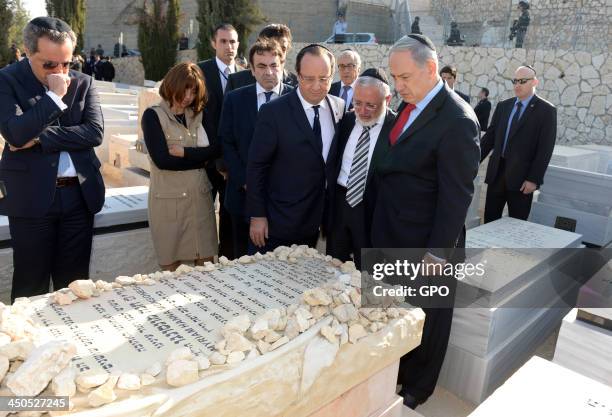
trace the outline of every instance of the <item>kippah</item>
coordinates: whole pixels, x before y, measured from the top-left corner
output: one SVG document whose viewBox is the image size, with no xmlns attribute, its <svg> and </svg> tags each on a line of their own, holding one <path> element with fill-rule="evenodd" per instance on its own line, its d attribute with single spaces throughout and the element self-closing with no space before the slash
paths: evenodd
<svg viewBox="0 0 612 417">
<path fill-rule="evenodd" d="M 366 76 L 375 78 L 388 85 L 389 85 L 389 82 L 386 74 L 382 68 L 369 68 L 367 69 L 361 73 L 360 77 Z"/>
<path fill-rule="evenodd" d="M 434 44 L 427 36 L 419 34 L 410 34 L 405 36 L 416 40 L 422 44 L 427 46 L 429 48 L 434 51 L 436 50 Z"/>
<path fill-rule="evenodd" d="M 50 30 L 61 32 L 70 32 L 72 29 L 67 23 L 60 19 L 52 17 L 48 17 L 44 16 L 45 17 L 38 17 L 31 20 L 30 23 L 38 27 Z"/>
</svg>

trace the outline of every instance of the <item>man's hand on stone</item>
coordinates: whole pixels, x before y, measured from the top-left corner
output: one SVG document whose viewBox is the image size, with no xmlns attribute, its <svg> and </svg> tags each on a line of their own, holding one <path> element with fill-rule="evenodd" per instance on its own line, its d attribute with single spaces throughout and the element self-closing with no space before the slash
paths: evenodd
<svg viewBox="0 0 612 417">
<path fill-rule="evenodd" d="M 250 223 L 250 236 L 251 240 L 257 247 L 261 247 L 265 246 L 265 241 L 268 237 L 268 222 L 266 217 L 252 217 Z"/>
<path fill-rule="evenodd" d="M 48 74 L 47 77 L 48 86 L 49 90 L 61 98 L 67 93 L 67 90 L 70 83 L 70 79 L 68 75 L 64 74 Z"/>
</svg>

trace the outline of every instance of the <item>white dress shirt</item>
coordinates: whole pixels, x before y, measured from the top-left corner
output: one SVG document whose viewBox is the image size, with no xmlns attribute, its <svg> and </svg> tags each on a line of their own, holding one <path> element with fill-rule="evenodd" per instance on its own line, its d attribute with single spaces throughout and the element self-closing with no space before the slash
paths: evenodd
<svg viewBox="0 0 612 417">
<path fill-rule="evenodd" d="M 341 169 L 337 180 L 337 184 L 347 188 L 348 180 L 358 140 L 363 131 L 363 126 L 356 120 L 355 125 L 347 141 L 342 158 Z M 368 170 L 374 150 L 386 116 L 386 111 L 381 114 L 381 115 L 376 122 L 376 125 L 371 128 L 369 132 L 370 137 L 368 153 Z"/>
<path fill-rule="evenodd" d="M 324 160 L 326 161 L 335 133 L 335 127 L 333 117 L 330 108 L 325 98 L 318 105 L 320 106 L 319 111 L 319 117 L 321 128 L 321 132 L 323 147 L 322 155 Z M 313 126 L 315 114 L 312 104 L 308 103 L 301 94 L 299 87 L 297 87 L 297 94 L 302 104 L 311 128 Z"/>
<path fill-rule="evenodd" d="M 58 162 L 58 168 L 57 177 L 77 177 L 77 172 L 68 152 L 61 150 Z M 59 96 L 45 87 L 46 93 L 63 112 L 68 106 L 63 102 Z M 59 125 L 59 117 L 57 120 Z"/>
<path fill-rule="evenodd" d="M 350 88 L 347 92 L 347 98 L 345 104 L 345 111 L 348 111 L 350 106 L 351 105 L 354 92 L 354 88 L 356 81 L 356 80 L 349 86 Z M 341 84 L 339 92 L 339 97 L 342 97 L 343 90 L 346 85 L 342 82 L 341 83 Z"/>
<path fill-rule="evenodd" d="M 230 74 L 236 72 L 236 68 L 235 63 L 233 65 L 229 66 L 227 65 L 217 57 L 215 57 L 217 66 L 219 70 L 219 75 L 222 87 L 222 90 L 225 91 L 229 74 L 226 74 L 226 68 L 229 68 L 229 72 Z"/>
<path fill-rule="evenodd" d="M 412 110 L 408 120 L 402 130 L 402 135 L 406 130 L 414 121 L 418 116 L 438 93 L 444 86 L 444 82 L 440 78 L 438 82 L 430 91 L 420 102 L 415 104 L 416 108 Z"/>
<path fill-rule="evenodd" d="M 266 98 L 264 93 L 267 92 L 257 81 L 256 83 L 257 106 L 258 110 L 262 105 L 266 103 Z M 280 83 L 271 90 L 273 93 L 270 98 L 270 102 L 280 96 L 281 88 L 282 83 Z"/>
</svg>

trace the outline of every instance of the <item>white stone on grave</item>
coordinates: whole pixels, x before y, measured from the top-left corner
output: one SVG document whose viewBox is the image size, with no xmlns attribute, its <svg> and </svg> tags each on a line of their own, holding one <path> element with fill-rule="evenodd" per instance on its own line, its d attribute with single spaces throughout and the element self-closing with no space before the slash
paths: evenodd
<svg viewBox="0 0 612 417">
<path fill-rule="evenodd" d="M 509 417 L 526 416 L 583 417 L 608 416 L 612 414 L 612 388 L 544 359 L 538 357 L 534 357 L 522 367 L 501 387 L 488 399 L 469 415 L 469 417 Z"/>
<path fill-rule="evenodd" d="M 94 149 L 100 161 L 103 163 L 109 162 L 109 158 L 108 149 L 111 138 L 114 135 L 121 134 L 125 134 L 129 135 L 138 133 L 138 122 L 135 120 L 128 120 L 106 119 L 104 121 L 104 136 L 102 144 Z"/>
<path fill-rule="evenodd" d="M 580 254 L 577 249 L 571 252 L 560 250 L 564 248 L 576 248 L 580 245 L 580 235 L 507 217 L 467 231 L 467 262 L 474 264 L 484 263 L 485 277 L 463 280 L 457 295 L 462 308 L 455 308 L 449 345 L 439 381 L 441 385 L 460 397 L 479 404 L 519 366 L 527 360 L 538 346 L 554 329 L 569 309 L 561 300 L 569 298 L 575 299 L 581 282 L 575 278 L 579 274 Z M 471 297 L 469 304 L 460 298 L 466 296 Z"/>
<path fill-rule="evenodd" d="M 575 147 L 577 148 L 584 149 L 597 152 L 600 158 L 598 166 L 596 171 L 605 174 L 612 175 L 612 146 L 599 145 L 595 144 L 591 144 L 587 145 L 580 145 Z"/>
<path fill-rule="evenodd" d="M 107 189 L 106 192 L 104 205 L 101 211 L 97 213 L 94 219 L 94 228 L 98 228 L 128 224 L 144 222 L 148 220 L 147 208 L 148 206 L 148 192 L 149 188 L 146 186 L 138 186 L 134 187 L 127 187 Z"/>
<path fill-rule="evenodd" d="M 274 351 L 248 359 L 236 365 L 214 366 L 200 373 L 198 382 L 179 388 L 170 388 L 163 378 L 137 392 L 116 390 L 117 401 L 94 411 L 86 407 L 78 397 L 73 399 L 78 410 L 84 410 L 83 416 L 140 416 L 153 414 L 167 416 L 199 415 L 273 417 L 339 416 L 332 410 L 353 410 L 342 417 L 396 416 L 398 401 L 395 391 L 398 359 L 419 344 L 424 316 L 420 309 L 403 311 L 398 319 L 389 320 L 383 329 L 368 335 L 357 343 L 335 344 L 320 336 L 320 329 L 331 321 L 331 316 L 324 317 L 303 333 Z M 241 314 L 248 314 L 252 319 L 274 307 L 284 307 L 298 303 L 304 290 L 320 286 L 342 273 L 324 260 L 299 257 L 295 263 L 274 259 L 225 267 L 209 272 L 192 271 L 179 277 L 159 280 L 152 286 L 141 285 L 126 286 L 88 300 L 79 300 L 68 306 L 48 305 L 49 295 L 33 300 L 34 320 L 45 325 L 42 332 L 50 338 L 67 338 L 77 345 L 77 356 L 73 362 L 78 370 L 103 369 L 109 372 L 119 369 L 140 374 L 154 362 L 163 362 L 176 347 L 187 346 L 196 355 L 209 355 L 221 337 L 220 329 L 228 320 Z M 354 408 L 348 407 L 346 398 L 355 399 Z"/>
<path fill-rule="evenodd" d="M 109 154 L 108 159 L 110 164 L 118 168 L 127 168 L 131 167 L 129 156 L 129 149 L 135 149 L 135 145 L 138 139 L 137 134 L 120 134 L 112 136 L 109 145 Z"/>
<path fill-rule="evenodd" d="M 577 318 L 578 309 L 572 309 L 563 320 L 557 341 L 553 362 L 558 364 L 602 383 L 612 386 L 612 330 L 608 330 Z M 592 313 L 598 313 L 593 308 Z"/>
<path fill-rule="evenodd" d="M 139 122 L 138 125 L 138 135 L 139 139 L 144 139 L 143 133 L 140 125 L 140 121 L 145 110 L 150 107 L 157 104 L 161 101 L 161 97 L 157 89 L 152 88 L 148 88 L 142 90 L 139 95 L 138 102 L 138 118 Z"/>
<path fill-rule="evenodd" d="M 101 92 L 99 95 L 101 104 L 110 105 L 123 105 L 138 106 L 138 98 L 137 94 L 128 93 L 130 94 L 122 93 L 116 93 Z"/>
<path fill-rule="evenodd" d="M 549 166 L 546 173 L 538 198 L 532 205 L 530 220 L 537 223 L 553 226 L 559 218 L 568 218 L 576 221 L 576 232 L 583 235 L 583 241 L 594 245 L 605 246 L 612 241 L 612 175 L 553 166 Z"/>
<path fill-rule="evenodd" d="M 137 108 L 136 106 L 124 105 L 119 105 L 111 104 L 113 105 L 102 104 L 101 107 L 104 119 L 132 120 L 136 121 L 138 117 Z"/>
<path fill-rule="evenodd" d="M 138 168 L 148 172 L 150 172 L 150 165 L 151 163 L 147 154 L 139 150 L 138 146 L 129 149 L 129 162 L 132 167 Z"/>
<path fill-rule="evenodd" d="M 112 93 L 116 91 L 116 87 L 115 83 L 111 82 L 104 81 L 98 80 L 94 80 L 93 82 L 96 89 L 98 93 L 104 92 L 108 92 Z"/>
<path fill-rule="evenodd" d="M 595 151 L 573 147 L 560 145 L 556 145 L 553 150 L 553 154 L 550 161 L 550 165 L 558 166 L 587 171 L 596 171 L 599 163 L 599 154 Z"/>
</svg>

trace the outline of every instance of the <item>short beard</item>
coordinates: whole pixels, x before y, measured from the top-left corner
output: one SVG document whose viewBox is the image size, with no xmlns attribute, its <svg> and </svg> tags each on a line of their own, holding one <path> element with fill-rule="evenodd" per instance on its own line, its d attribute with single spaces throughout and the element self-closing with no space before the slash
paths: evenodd
<svg viewBox="0 0 612 417">
<path fill-rule="evenodd" d="M 370 127 L 377 123 L 378 119 L 380 118 L 381 114 L 386 113 L 386 101 L 385 103 L 384 101 L 378 114 L 369 121 L 362 121 L 359 116 L 355 111 L 356 121 L 360 126 L 365 127 Z"/>
</svg>

